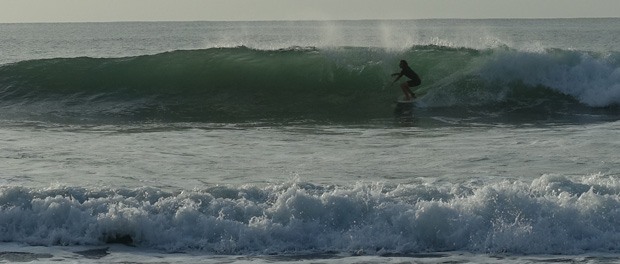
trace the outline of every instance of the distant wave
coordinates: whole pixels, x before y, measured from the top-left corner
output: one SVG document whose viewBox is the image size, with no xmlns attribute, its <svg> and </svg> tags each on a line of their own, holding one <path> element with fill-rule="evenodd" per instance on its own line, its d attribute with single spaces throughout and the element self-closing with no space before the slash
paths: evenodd
<svg viewBox="0 0 620 264">
<path fill-rule="evenodd" d="M 617 228 L 620 224 L 620 187 L 614 176 L 592 175 L 582 179 L 545 175 L 530 182 L 499 182 L 478 186 L 459 184 L 448 188 L 414 184 L 410 185 L 386 186 L 379 184 L 355 184 L 347 187 L 324 186 L 298 182 L 272 186 L 214 187 L 202 190 L 171 192 L 153 188 L 119 189 L 54 188 L 41 190 L 12 186 L 0 186 L 0 241 L 36 245 L 98 245 L 106 243 L 123 243 L 173 252 L 191 250 L 217 254 L 295 254 L 311 252 L 335 252 L 371 255 L 445 251 L 457 251 L 526 254 L 580 254 L 588 252 L 620 253 L 620 239 Z"/>
<path fill-rule="evenodd" d="M 518 51 L 503 47 L 483 50 L 434 46 L 416 46 L 403 52 L 396 52 L 375 48 L 348 47 L 325 49 L 295 47 L 281 50 L 257 50 L 244 47 L 175 51 L 153 55 L 119 58 L 64 58 L 24 61 L 0 66 L 0 104 L 4 118 L 20 117 L 39 118 L 55 117 L 99 120 L 112 119 L 231 122 L 266 119 L 362 120 L 389 116 L 392 112 L 392 102 L 401 95 L 396 85 L 389 87 L 391 80 L 390 74 L 397 71 L 398 59 L 407 59 L 416 71 L 422 76 L 423 84 L 417 92 L 421 97 L 418 106 L 426 109 L 485 107 L 497 109 L 524 109 L 556 111 L 560 108 L 594 108 L 617 107 L 620 103 L 620 53 L 604 54 L 566 50 L 549 50 L 537 53 Z"/>
</svg>

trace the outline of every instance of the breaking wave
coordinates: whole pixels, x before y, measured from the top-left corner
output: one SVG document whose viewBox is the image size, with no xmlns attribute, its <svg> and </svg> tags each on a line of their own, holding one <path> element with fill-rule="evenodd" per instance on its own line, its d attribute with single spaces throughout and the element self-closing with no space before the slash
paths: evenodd
<svg viewBox="0 0 620 264">
<path fill-rule="evenodd" d="M 392 113 L 394 100 L 401 95 L 397 84 L 390 87 L 391 79 L 390 74 L 396 71 L 399 59 L 406 59 L 424 80 L 417 92 L 421 97 L 416 107 L 427 109 L 457 109 L 484 108 L 499 112 L 520 110 L 529 113 L 572 111 L 577 114 L 603 108 L 617 109 L 620 102 L 620 53 L 605 54 L 567 50 L 549 50 L 538 52 L 519 51 L 504 47 L 483 50 L 434 46 L 415 46 L 407 50 L 396 52 L 378 48 L 348 47 L 321 49 L 310 47 L 296 47 L 280 50 L 257 50 L 244 47 L 173 51 L 160 54 L 118 58 L 61 58 L 24 61 L 0 66 L 0 106 L 3 110 L 2 118 L 50 118 L 99 121 L 121 119 L 140 120 L 230 122 L 265 120 L 331 120 L 335 121 L 360 120 L 389 117 Z"/>
<path fill-rule="evenodd" d="M 495 252 L 525 254 L 576 254 L 594 251 L 620 253 L 620 236 L 616 228 L 620 225 L 620 187 L 615 177 L 598 174 L 574 179 L 551 175 L 544 175 L 532 181 L 504 181 L 478 186 L 474 183 L 435 187 L 423 184 L 389 186 L 380 184 L 355 184 L 348 187 L 328 186 L 297 182 L 269 186 L 213 187 L 201 190 L 170 192 L 155 188 L 123 189 L 97 189 L 58 187 L 40 190 L 14 186 L 0 186 L 0 241 L 40 245 L 98 245 L 108 243 L 122 243 L 174 252 L 189 250 L 220 254 L 276 254 L 314 252 L 339 252 L 355 254 L 401 254 L 444 251 Z"/>
</svg>

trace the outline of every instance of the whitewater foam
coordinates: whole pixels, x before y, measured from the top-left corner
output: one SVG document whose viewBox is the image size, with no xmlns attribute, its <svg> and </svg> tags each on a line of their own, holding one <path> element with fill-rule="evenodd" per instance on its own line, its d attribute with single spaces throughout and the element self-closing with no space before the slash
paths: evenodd
<svg viewBox="0 0 620 264">
<path fill-rule="evenodd" d="M 570 179 L 562 176 L 544 175 L 530 183 L 522 181 L 501 181 L 480 186 L 467 184 L 421 185 L 400 185 L 392 187 L 381 184 L 359 184 L 349 187 L 323 186 L 304 183 L 291 183 L 270 186 L 222 187 L 172 193 L 152 188 L 126 189 L 86 189 L 73 187 L 41 190 L 3 186 L 0 191 L 2 240 L 37 245 L 100 245 L 121 236 L 129 236 L 132 243 L 138 246 L 169 251 L 195 250 L 219 254 L 239 254 L 295 252 L 354 252 L 362 250 L 367 254 L 382 254 L 386 252 L 410 253 L 431 251 L 464 250 L 471 252 L 502 252 L 534 254 L 578 254 L 586 251 L 615 252 L 620 239 L 614 229 L 620 216 L 620 186 L 612 185 L 614 176 L 599 175 Z"/>
<path fill-rule="evenodd" d="M 564 94 L 570 95 L 587 105 L 594 107 L 602 107 L 620 104 L 620 63 L 614 58 L 618 55 L 607 55 L 593 54 L 574 51 L 565 51 L 551 50 L 544 52 L 517 52 L 511 51 L 501 52 L 481 69 L 481 75 L 488 80 L 507 86 L 510 82 L 520 82 L 533 87 L 540 86 L 547 87 Z"/>
</svg>

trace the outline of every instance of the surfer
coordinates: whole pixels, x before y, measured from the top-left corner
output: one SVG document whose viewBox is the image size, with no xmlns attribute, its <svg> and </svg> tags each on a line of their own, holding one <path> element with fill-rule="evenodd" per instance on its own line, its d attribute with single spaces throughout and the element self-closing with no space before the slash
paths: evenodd
<svg viewBox="0 0 620 264">
<path fill-rule="evenodd" d="M 403 75 L 409 78 L 410 80 L 402 83 L 400 86 L 402 90 L 405 95 L 405 101 L 409 101 L 416 98 L 415 94 L 409 88 L 418 86 L 421 84 L 421 80 L 417 73 L 415 73 L 409 66 L 406 60 L 400 60 L 399 67 L 401 68 L 401 72 L 392 74 L 392 76 L 397 76 L 395 80 L 394 80 L 392 84 L 396 83 Z"/>
</svg>

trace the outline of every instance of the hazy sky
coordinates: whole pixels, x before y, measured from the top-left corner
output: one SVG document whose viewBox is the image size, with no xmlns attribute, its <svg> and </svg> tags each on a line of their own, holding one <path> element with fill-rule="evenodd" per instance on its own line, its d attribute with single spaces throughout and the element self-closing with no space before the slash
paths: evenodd
<svg viewBox="0 0 620 264">
<path fill-rule="evenodd" d="M 202 20 L 213 21 L 246 20 L 329 20 L 370 19 L 413 19 L 436 18 L 552 18 L 595 17 L 618 17 L 620 13 L 620 0 L 0 0 L 0 22 L 70 22 L 93 21 L 191 21 Z"/>
</svg>

